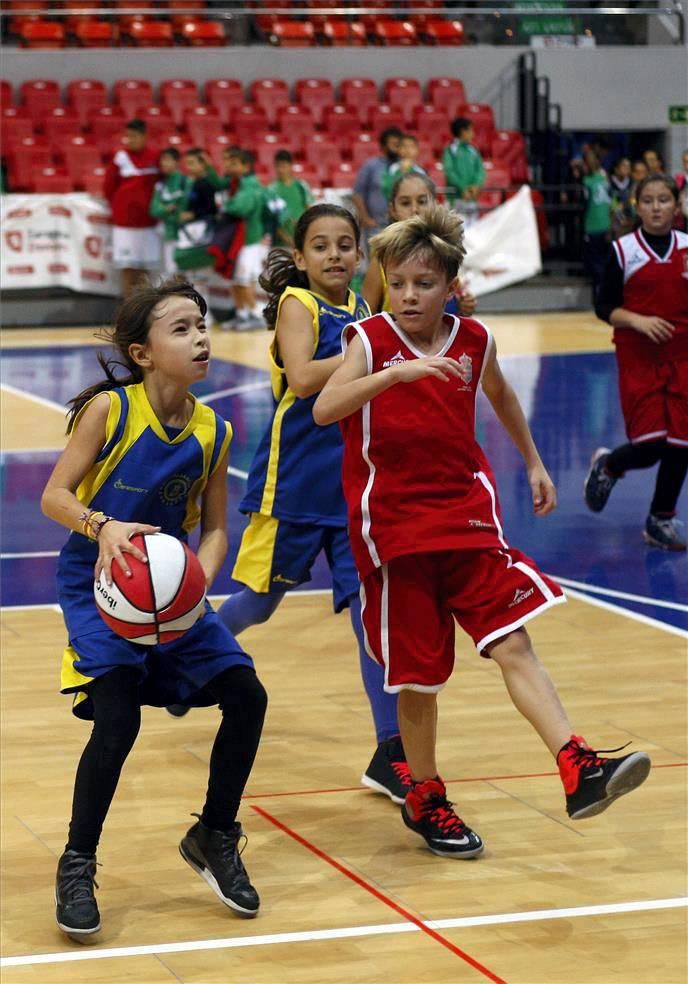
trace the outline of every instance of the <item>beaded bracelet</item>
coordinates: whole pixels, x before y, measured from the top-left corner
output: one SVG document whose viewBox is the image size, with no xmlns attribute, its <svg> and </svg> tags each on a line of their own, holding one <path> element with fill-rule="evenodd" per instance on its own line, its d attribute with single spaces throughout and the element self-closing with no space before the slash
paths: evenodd
<svg viewBox="0 0 688 984">
<path fill-rule="evenodd" d="M 84 512 L 80 518 L 83 534 L 93 541 L 97 540 L 100 533 L 105 525 L 115 518 L 107 515 L 101 511 L 88 510 Z"/>
</svg>

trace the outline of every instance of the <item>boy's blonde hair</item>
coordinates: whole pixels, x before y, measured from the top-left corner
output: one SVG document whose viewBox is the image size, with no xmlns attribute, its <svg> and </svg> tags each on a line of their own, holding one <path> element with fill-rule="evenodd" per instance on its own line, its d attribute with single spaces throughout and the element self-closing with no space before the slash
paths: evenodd
<svg viewBox="0 0 688 984">
<path fill-rule="evenodd" d="M 425 258 L 445 273 L 449 282 L 456 277 L 466 251 L 463 244 L 463 220 L 457 213 L 437 204 L 424 209 L 423 214 L 392 224 L 371 239 L 370 244 L 377 260 L 385 270 L 392 263 L 399 264 L 417 256 Z"/>
</svg>

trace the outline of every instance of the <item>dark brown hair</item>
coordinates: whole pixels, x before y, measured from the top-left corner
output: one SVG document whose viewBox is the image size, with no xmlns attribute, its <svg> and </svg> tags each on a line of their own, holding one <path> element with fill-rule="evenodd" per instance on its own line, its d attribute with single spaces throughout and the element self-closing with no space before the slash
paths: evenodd
<svg viewBox="0 0 688 984">
<path fill-rule="evenodd" d="M 662 174 L 649 175 L 638 182 L 635 191 L 635 199 L 637 203 L 642 193 L 648 185 L 655 183 L 660 183 L 664 184 L 671 194 L 676 202 L 678 202 L 679 196 L 679 192 L 678 187 L 675 181 L 671 176 Z"/>
<path fill-rule="evenodd" d="M 263 313 L 269 329 L 275 328 L 280 297 L 289 286 L 309 288 L 307 273 L 298 269 L 291 252 L 282 248 L 275 248 L 270 251 L 267 261 L 265 271 L 259 278 L 260 285 L 270 297 Z M 327 217 L 340 218 L 350 223 L 357 246 L 360 239 L 360 230 L 357 220 L 351 212 L 338 205 L 324 203 L 310 207 L 301 215 L 296 224 L 293 235 L 295 248 L 301 252 L 304 246 L 308 228 L 316 220 Z"/>
<path fill-rule="evenodd" d="M 143 378 L 143 371 L 131 358 L 129 347 L 133 344 L 145 344 L 152 324 L 153 311 L 159 303 L 170 297 L 186 297 L 195 302 L 204 317 L 207 309 L 206 301 L 195 289 L 193 285 L 179 275 L 163 281 L 157 286 L 147 284 L 134 289 L 120 306 L 113 327 L 102 330 L 95 336 L 112 344 L 116 352 L 110 359 L 102 352 L 98 352 L 97 359 L 105 374 L 105 379 L 88 387 L 68 402 L 67 434 L 71 432 L 78 413 L 97 394 L 123 386 L 141 382 Z M 118 366 L 126 370 L 128 375 L 116 376 L 115 371 Z"/>
</svg>

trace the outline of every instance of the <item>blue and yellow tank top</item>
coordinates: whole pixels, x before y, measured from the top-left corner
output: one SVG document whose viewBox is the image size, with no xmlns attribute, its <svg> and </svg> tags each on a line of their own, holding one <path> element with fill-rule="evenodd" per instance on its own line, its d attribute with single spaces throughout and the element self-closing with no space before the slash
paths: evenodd
<svg viewBox="0 0 688 984">
<path fill-rule="evenodd" d="M 299 399 L 290 388 L 279 355 L 276 337 L 270 347 L 271 376 L 274 402 L 273 418 L 256 451 L 248 479 L 247 491 L 240 505 L 241 512 L 267 514 L 286 521 L 346 527 L 346 508 L 341 487 L 342 440 L 338 424 L 321 427 L 314 423 L 312 412 L 317 395 Z M 350 322 L 369 315 L 369 309 L 364 299 L 350 290 L 345 306 L 332 305 L 320 296 L 304 288 L 288 287 L 281 298 L 279 311 L 287 296 L 296 297 L 311 314 L 313 330 L 313 359 L 324 359 L 342 354 L 341 337 L 343 328 Z"/>
<path fill-rule="evenodd" d="M 76 496 L 84 505 L 121 520 L 148 523 L 160 527 L 163 532 L 185 540 L 200 520 L 200 498 L 208 480 L 228 447 L 232 433 L 231 425 L 206 406 L 195 400 L 191 418 L 183 430 L 171 437 L 158 419 L 148 400 L 143 382 L 108 391 L 110 406 L 107 418 L 105 444 L 94 464 L 77 489 Z M 70 562 L 83 560 L 95 565 L 99 547 L 80 533 L 72 532 L 61 552 L 57 578 Z"/>
</svg>

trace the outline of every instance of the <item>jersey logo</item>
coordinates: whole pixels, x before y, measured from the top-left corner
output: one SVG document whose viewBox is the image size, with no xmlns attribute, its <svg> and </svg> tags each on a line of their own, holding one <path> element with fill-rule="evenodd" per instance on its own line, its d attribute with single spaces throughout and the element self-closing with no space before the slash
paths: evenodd
<svg viewBox="0 0 688 984">
<path fill-rule="evenodd" d="M 184 474 L 176 474 L 167 481 L 160 491 L 160 496 L 163 502 L 168 505 L 174 505 L 178 503 L 188 496 L 192 483 L 190 478 Z"/>
<path fill-rule="evenodd" d="M 387 368 L 396 365 L 404 363 L 407 361 L 399 350 L 394 356 L 387 360 L 383 362 L 383 368 Z"/>
<path fill-rule="evenodd" d="M 282 583 L 290 585 L 294 585 L 298 584 L 298 580 L 287 578 L 280 574 L 278 574 L 273 576 L 272 580 L 273 582 Z"/>
<path fill-rule="evenodd" d="M 534 594 L 534 586 L 529 589 L 528 590 L 516 589 L 513 600 L 508 606 L 509 609 L 521 603 Z"/>
<path fill-rule="evenodd" d="M 120 490 L 137 493 L 147 493 L 149 490 L 145 488 L 129 485 L 125 483 L 118 477 L 114 484 L 114 488 Z"/>
<path fill-rule="evenodd" d="M 463 386 L 458 387 L 459 391 L 470 391 L 471 389 L 470 384 L 472 380 L 473 376 L 472 358 L 464 352 L 457 361 L 460 376 L 464 384 Z"/>
</svg>

